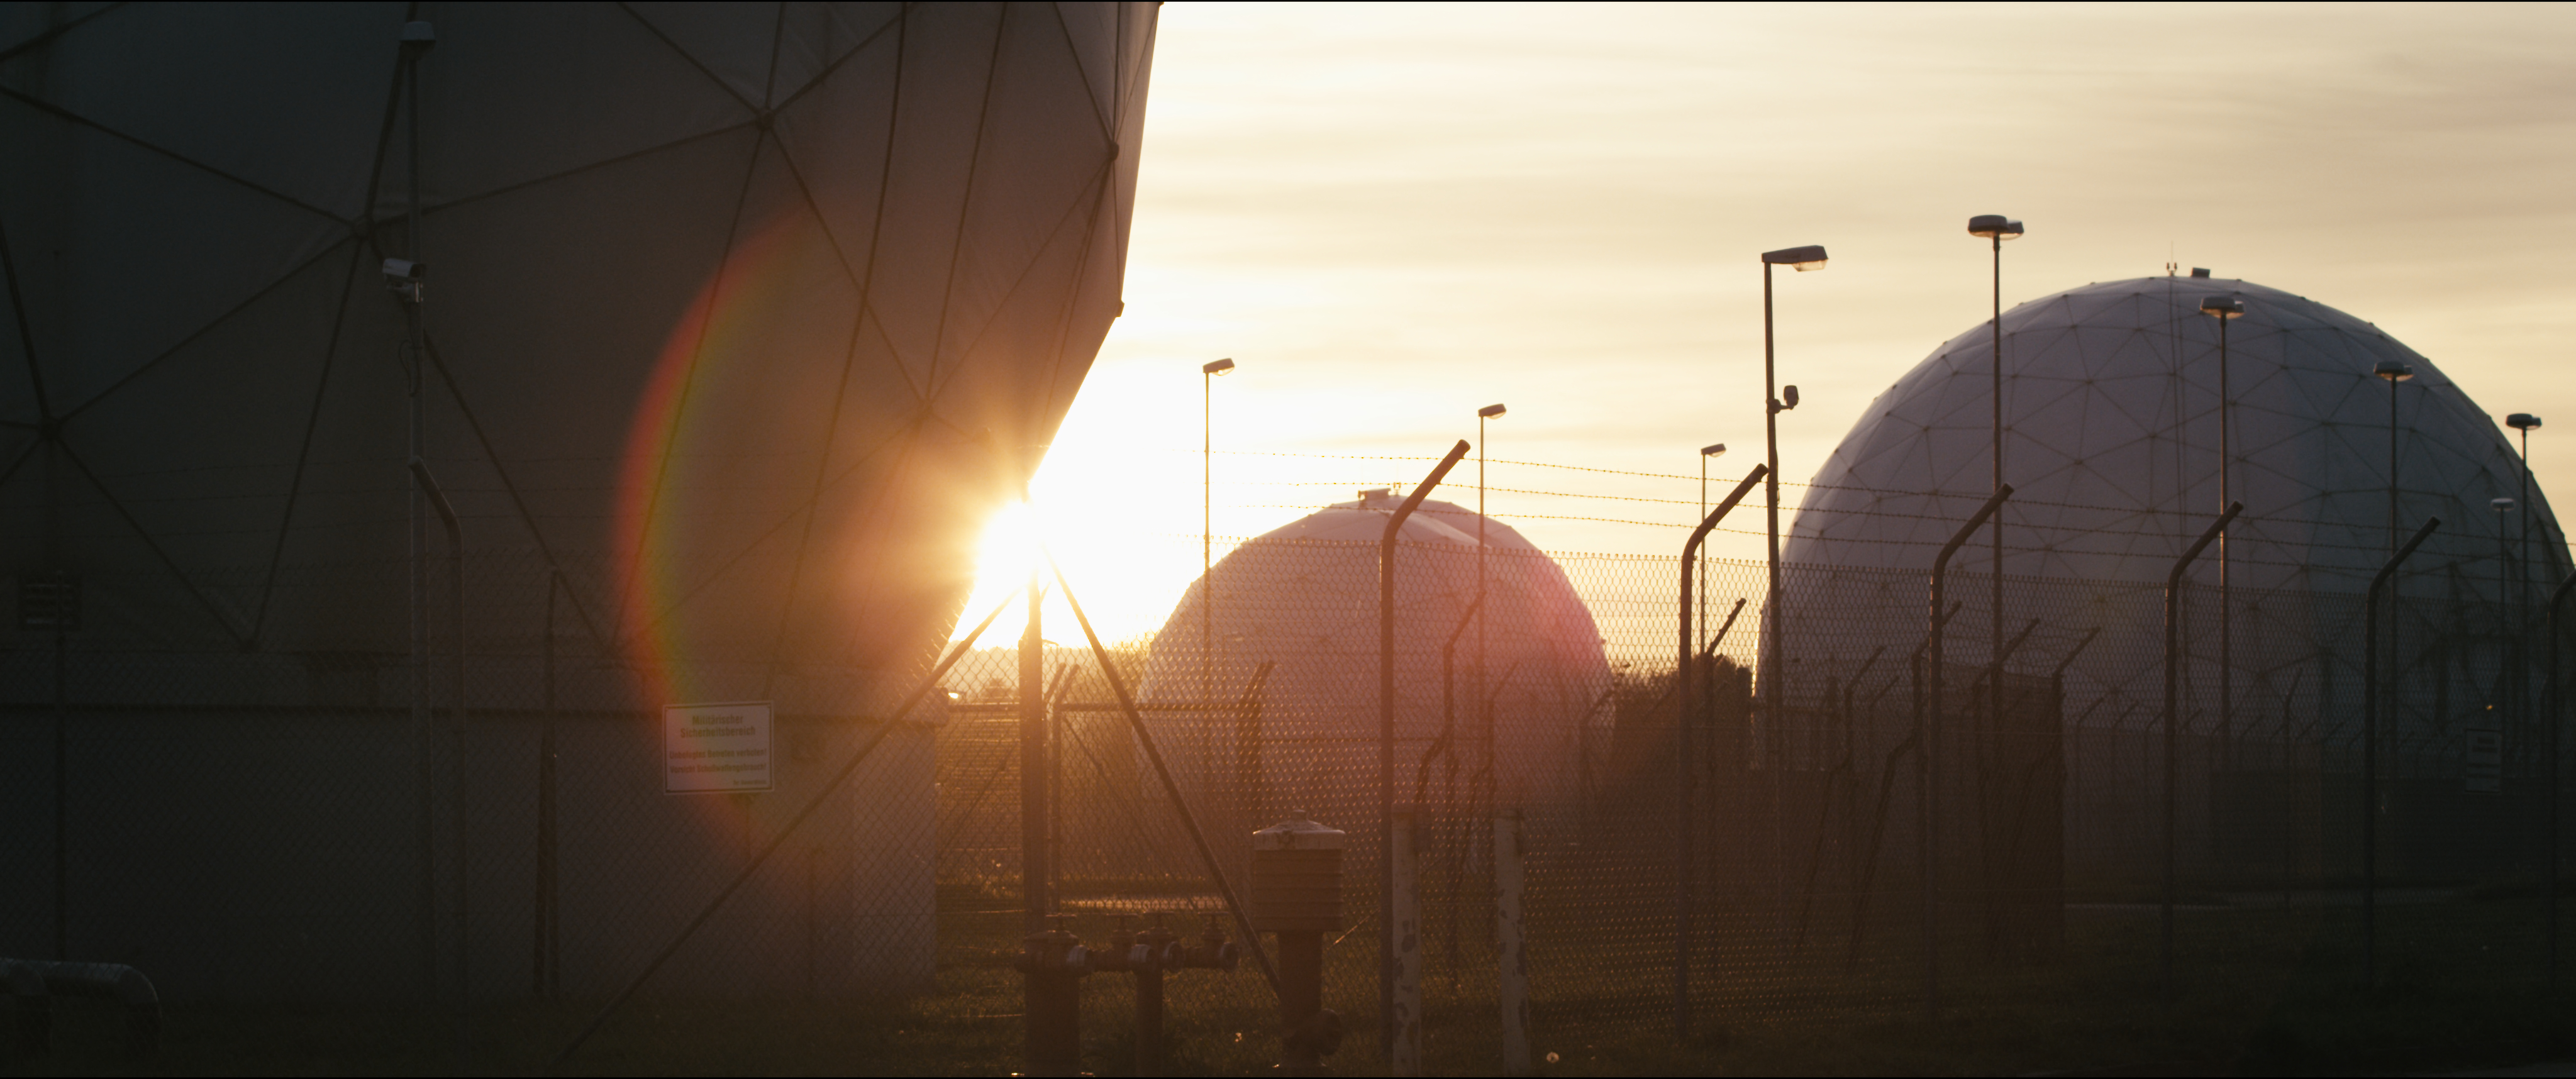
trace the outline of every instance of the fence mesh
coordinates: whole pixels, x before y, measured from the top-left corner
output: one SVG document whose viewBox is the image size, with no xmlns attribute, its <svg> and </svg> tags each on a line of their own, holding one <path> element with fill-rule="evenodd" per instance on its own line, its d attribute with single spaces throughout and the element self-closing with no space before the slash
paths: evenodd
<svg viewBox="0 0 2576 1079">
<path fill-rule="evenodd" d="M 1344 932 L 1327 936 L 1326 1001 L 1356 1024 L 1343 1066 L 1376 1067 L 1382 790 L 1418 819 L 1426 1039 L 1434 1070 L 1497 1069 L 1505 988 L 1496 934 L 1497 819 L 1521 821 L 1531 1049 L 1570 1057 L 1784 1024 L 1844 1030 L 1945 1009 L 2032 1011 L 2174 991 L 2223 1001 L 2272 1000 L 2302 978 L 2359 976 L 2366 908 L 2385 977 L 2522 992 L 2550 978 L 2558 746 L 2539 602 L 2460 586 L 2458 565 L 2410 577 L 2381 615 L 2381 663 L 2367 671 L 2360 595 L 2184 584 L 2170 653 L 2161 585 L 1948 574 L 1936 642 L 1927 572 L 1784 564 L 1705 559 L 1686 603 L 1678 558 L 1407 543 L 1396 549 L 1392 769 L 1382 771 L 1377 543 L 1241 541 L 1159 628 L 1092 647 L 1059 617 L 1042 627 L 1033 686 L 1011 641 L 980 640 L 944 672 L 787 670 L 614 648 L 552 609 L 551 564 L 506 554 L 470 560 L 462 721 L 452 688 L 452 623 L 437 615 L 418 709 L 409 656 L 375 652 L 205 653 L 20 631 L 0 653 L 0 955 L 124 961 L 152 973 L 172 1000 L 603 1003 L 640 979 L 648 999 L 850 1000 L 892 992 L 961 1002 L 1007 1027 L 1027 920 L 1025 766 L 1044 768 L 1042 907 L 1095 943 L 1122 926 L 1237 937 L 1218 880 L 1245 887 L 1251 831 L 1299 812 L 1349 833 Z M 768 791 L 667 796 L 661 703 L 709 685 L 779 702 Z M 1171 1070 L 1255 1071 L 1277 1060 L 1276 998 L 1252 965 L 1170 977 Z M 1084 991 L 1092 1055 L 1110 1072 L 1129 1060 L 1133 980 L 1097 974 Z M 343 580 L 401 568 L 335 567 L 309 575 L 319 603 Z M 1133 546 L 1186 560 L 1198 537 L 1135 536 Z M 1075 600 L 1122 586 L 1069 565 Z"/>
</svg>

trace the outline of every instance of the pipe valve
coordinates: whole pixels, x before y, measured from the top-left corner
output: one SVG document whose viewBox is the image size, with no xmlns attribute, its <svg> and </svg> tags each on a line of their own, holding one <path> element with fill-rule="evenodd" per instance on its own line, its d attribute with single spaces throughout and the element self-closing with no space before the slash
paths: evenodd
<svg viewBox="0 0 2576 1079">
<path fill-rule="evenodd" d="M 1022 973 L 1085 976 L 1097 969 L 1094 956 L 1074 935 L 1063 928 L 1064 915 L 1056 915 L 1057 927 L 1024 937 L 1024 951 L 1015 959 L 1014 967 Z"/>
<path fill-rule="evenodd" d="M 1178 969 L 1211 969 L 1231 972 L 1237 968 L 1241 957 L 1239 948 L 1225 936 L 1215 917 L 1211 915 L 1203 935 L 1193 944 L 1179 946 Z"/>
</svg>

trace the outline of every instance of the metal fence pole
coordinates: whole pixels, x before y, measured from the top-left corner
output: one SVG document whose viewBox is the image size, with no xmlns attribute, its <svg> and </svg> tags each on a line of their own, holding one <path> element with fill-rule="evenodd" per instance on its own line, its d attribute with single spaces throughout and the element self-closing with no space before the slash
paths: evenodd
<svg viewBox="0 0 2576 1079">
<path fill-rule="evenodd" d="M 1689 729 L 1695 712 L 1693 668 L 1698 661 L 1692 621 L 1694 575 L 1704 538 L 1770 471 L 1767 465 L 1757 464 L 1727 497 L 1699 523 L 1686 542 L 1681 555 L 1678 618 L 1679 648 L 1674 676 L 1677 705 L 1674 726 L 1676 887 L 1673 1009 L 1676 1041 L 1688 1039 L 1691 1025 L 1689 983 L 1693 930 L 1692 910 L 1696 831 L 1693 826 L 1692 771 L 1696 759 Z"/>
<path fill-rule="evenodd" d="M 1381 537 L 1379 565 L 1379 653 L 1379 855 L 1379 1021 L 1381 1054 L 1392 1053 L 1395 1018 L 1394 900 L 1393 877 L 1388 868 L 1392 854 L 1391 837 L 1395 775 L 1395 548 L 1402 525 L 1471 447 L 1463 438 L 1453 448 L 1389 518 Z"/>
<path fill-rule="evenodd" d="M 1961 526 L 1938 552 L 1930 573 L 1927 637 L 1929 676 L 1929 715 L 1922 729 L 1925 759 L 1925 789 L 1923 894 L 1924 1004 L 1928 1017 L 1936 1017 L 1939 1005 L 1938 938 L 1938 855 L 1939 796 L 1931 787 L 1938 782 L 1938 737 L 1944 706 L 1944 597 L 1947 565 L 1958 550 L 2015 490 L 2009 484 L 2000 485 L 1968 521 Z"/>
<path fill-rule="evenodd" d="M 2379 632 L 2379 595 L 2401 563 L 2439 527 L 2441 519 L 2431 516 L 2406 543 L 2394 552 L 2373 578 L 2366 593 L 2365 622 L 2363 773 L 2363 986 L 2367 990 L 2374 982 L 2375 959 L 2377 767 L 2379 696 L 2378 640 Z"/>
<path fill-rule="evenodd" d="M 2177 881 L 2178 697 L 2180 657 L 2180 592 L 2182 575 L 2196 558 L 2224 533 L 2226 526 L 2242 512 L 2243 503 L 2233 502 L 2173 564 L 2165 581 L 2164 596 L 2162 855 L 2163 882 L 2160 927 L 2160 984 L 2163 1001 L 2169 1008 L 2173 1002 L 2174 909 Z"/>
</svg>

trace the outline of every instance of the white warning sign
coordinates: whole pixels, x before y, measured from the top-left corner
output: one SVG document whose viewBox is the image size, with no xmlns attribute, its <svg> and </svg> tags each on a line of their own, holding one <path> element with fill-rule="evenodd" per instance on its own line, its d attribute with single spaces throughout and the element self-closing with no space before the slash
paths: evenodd
<svg viewBox="0 0 2576 1079">
<path fill-rule="evenodd" d="M 770 702 L 667 705 L 664 710 L 665 794 L 756 791 L 771 790 L 773 710 Z"/>
</svg>

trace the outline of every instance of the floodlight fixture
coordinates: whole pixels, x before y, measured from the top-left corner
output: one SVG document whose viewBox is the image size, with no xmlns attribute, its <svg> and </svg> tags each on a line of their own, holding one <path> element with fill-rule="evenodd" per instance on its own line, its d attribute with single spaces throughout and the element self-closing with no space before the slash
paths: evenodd
<svg viewBox="0 0 2576 1079">
<path fill-rule="evenodd" d="M 2376 363 L 2372 372 L 2373 376 L 2388 380 L 2392 383 L 2410 380 L 2416 375 L 2410 365 L 2400 360 L 2381 360 Z"/>
<path fill-rule="evenodd" d="M 2190 273 L 2190 277 L 2197 279 L 2206 279 L 2211 278 L 2212 274 L 2210 269 L 2203 267 L 2193 267 Z"/>
<path fill-rule="evenodd" d="M 1823 269 L 1826 265 L 1828 258 L 1826 250 L 1822 245 L 1807 245 L 1798 247 L 1786 248 L 1763 253 L 1761 259 L 1767 265 L 1788 265 L 1801 272 Z"/>
<path fill-rule="evenodd" d="M 1972 217 L 1968 224 L 1968 232 L 1972 235 L 1997 241 L 2016 239 L 2023 235 L 2025 230 L 2022 221 L 2008 219 L 2004 215 L 1983 214 Z"/>
<path fill-rule="evenodd" d="M 2499 513 L 2508 512 L 2515 508 L 2516 503 L 2514 499 L 2500 497 L 2490 500 L 2490 508 Z"/>
<path fill-rule="evenodd" d="M 2543 426 L 2541 418 L 2535 415 L 2527 413 L 2515 413 L 2509 415 L 2506 420 L 2507 426 L 2514 429 L 2525 431 L 2539 428 Z"/>
<path fill-rule="evenodd" d="M 1505 404 L 1498 403 L 1478 409 L 1477 415 L 1482 419 L 1488 419 L 1503 416 L 1507 411 Z"/>
<path fill-rule="evenodd" d="M 1205 364 L 1202 368 L 1203 374 L 1210 375 L 1222 375 L 1230 372 L 1236 368 L 1236 362 L 1230 358 L 1224 358 Z"/>
<path fill-rule="evenodd" d="M 2242 317 L 2245 312 L 2245 306 L 2240 299 L 2224 296 L 2213 296 L 2202 299 L 2199 310 L 2203 314 L 2226 320 Z"/>
<path fill-rule="evenodd" d="M 1702 447 L 1699 454 L 1704 457 L 1714 457 L 1724 455 L 1727 451 L 1727 447 L 1723 442 Z"/>
</svg>

